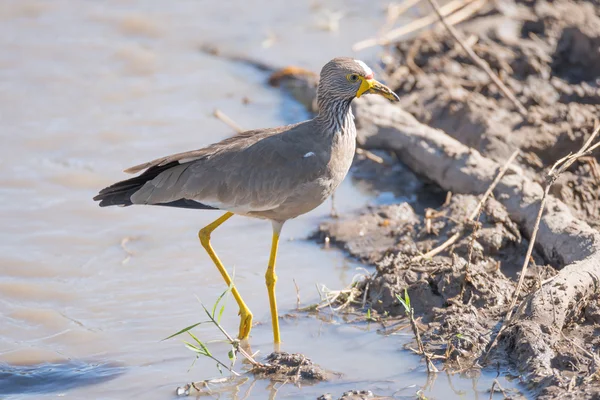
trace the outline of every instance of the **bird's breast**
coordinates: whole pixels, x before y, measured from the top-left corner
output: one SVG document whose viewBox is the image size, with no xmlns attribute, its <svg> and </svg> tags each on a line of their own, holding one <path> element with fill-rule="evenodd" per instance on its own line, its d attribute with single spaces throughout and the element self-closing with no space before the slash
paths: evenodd
<svg viewBox="0 0 600 400">
<path fill-rule="evenodd" d="M 328 166 L 332 178 L 337 181 L 338 185 L 344 178 L 349 170 L 353 160 L 356 148 L 356 134 L 354 129 L 349 129 L 348 131 L 335 135 L 331 148 L 330 160 Z"/>
<path fill-rule="evenodd" d="M 262 212 L 252 213 L 253 215 L 276 220 L 286 220 L 311 211 L 325 201 L 337 188 L 349 171 L 353 160 L 356 146 L 356 136 L 351 132 L 340 132 L 324 143 L 318 143 L 314 150 L 307 151 L 301 155 L 303 161 L 307 166 L 312 163 L 317 163 L 319 173 L 312 179 L 305 181 L 292 189 L 284 202 L 274 209 Z"/>
<path fill-rule="evenodd" d="M 344 135 L 338 134 L 334 139 L 329 151 L 325 169 L 327 170 L 314 183 L 315 188 L 314 193 L 318 196 L 315 196 L 315 200 L 322 202 L 334 192 L 347 174 L 351 166 L 354 157 L 356 146 L 356 142 L 355 135 Z"/>
</svg>

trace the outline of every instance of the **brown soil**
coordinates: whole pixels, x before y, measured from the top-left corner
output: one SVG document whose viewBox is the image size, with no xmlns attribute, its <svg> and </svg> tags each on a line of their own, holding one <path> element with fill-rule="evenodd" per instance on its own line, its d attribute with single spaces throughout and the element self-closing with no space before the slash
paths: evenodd
<svg viewBox="0 0 600 400">
<path fill-rule="evenodd" d="M 305 385 L 309 385 L 328 380 L 340 375 L 323 369 L 301 354 L 291 354 L 284 352 L 273 352 L 266 357 L 264 362 L 260 362 L 250 368 L 247 373 L 253 375 L 255 379 L 265 379 L 275 382 L 290 383 L 298 386 Z M 176 389 L 176 395 L 182 397 L 186 397 L 193 393 L 198 398 L 204 396 L 220 396 L 221 393 L 233 393 L 228 398 L 232 396 L 236 398 L 240 386 L 247 382 L 248 378 L 244 375 L 230 375 L 230 376 L 189 383 Z"/>
<path fill-rule="evenodd" d="M 387 81 L 400 96 L 402 108 L 415 116 L 420 122 L 442 130 L 486 157 L 502 164 L 517 147 L 521 152 L 519 171 L 533 181 L 543 183 L 545 170 L 560 158 L 579 149 L 591 133 L 600 115 L 600 3 L 560 0 L 551 2 L 540 1 L 500 2 L 458 28 L 462 36 L 472 43 L 473 50 L 488 63 L 527 108 L 528 114 L 525 118 L 445 31 L 428 32 L 401 43 L 384 59 Z M 362 215 L 325 224 L 320 232 L 359 260 L 376 266 L 376 272 L 359 285 L 356 297 L 362 299 L 366 292 L 367 307 L 381 316 L 403 315 L 404 309 L 395 296 L 408 290 L 427 351 L 444 359 L 445 365 L 454 370 L 463 370 L 479 363 L 493 332 L 497 332 L 511 301 L 528 243 L 520 234 L 526 227 L 517 225 L 499 202 L 490 199 L 482 213 L 479 226 L 465 222 L 466 214 L 475 207 L 478 197 L 456 196 L 427 215 L 418 201 L 369 209 Z M 563 321 L 533 321 L 541 305 L 516 312 L 520 323 L 510 325 L 487 361 L 511 368 L 541 398 L 600 398 L 598 297 L 582 297 L 570 304 L 566 290 L 554 286 L 541 292 L 548 292 L 547 304 L 554 304 Z M 600 174 L 595 157 L 577 163 L 558 180 L 550 193 L 566 204 L 573 215 L 597 229 L 600 225 Z M 567 264 L 553 254 L 533 252 L 534 265 L 529 268 L 519 303 Z M 462 238 L 450 250 L 432 258 L 416 262 L 410 260 L 443 242 L 458 230 L 463 231 Z M 359 165 L 358 175 L 378 183 L 384 174 L 365 174 Z M 564 313 L 564 304 L 573 305 Z M 357 113 L 357 124 L 364 122 Z"/>
<path fill-rule="evenodd" d="M 524 155 L 520 160 L 522 170 L 532 181 L 543 182 L 543 169 L 568 153 L 578 150 L 591 133 L 600 113 L 600 6 L 597 2 L 553 1 L 505 2 L 460 27 L 463 37 L 473 40 L 473 50 L 490 65 L 526 107 L 529 115 L 524 119 L 484 73 L 459 48 L 455 41 L 443 31 L 425 34 L 399 44 L 387 60 L 385 67 L 389 83 L 397 89 L 403 108 L 423 123 L 442 130 L 488 157 L 501 163 L 518 147 Z M 358 298 L 366 291 L 367 307 L 381 314 L 398 315 L 405 312 L 395 295 L 408 291 L 423 333 L 426 349 L 443 358 L 451 368 L 462 369 L 480 357 L 505 314 L 513 294 L 517 276 L 528 243 L 521 237 L 519 229 L 499 203 L 490 199 L 483 213 L 480 227 L 465 224 L 466 211 L 473 209 L 478 199 L 470 196 L 454 196 L 428 223 L 422 209 L 403 204 L 372 209 L 357 217 L 325 224 L 321 233 L 362 261 L 376 266 L 376 273 L 360 284 Z M 594 376 L 600 366 L 598 354 L 600 328 L 596 298 L 582 298 L 556 342 L 551 343 L 553 354 L 549 362 L 555 376 L 529 378 L 527 365 L 535 358 L 544 359 L 545 346 L 531 347 L 534 343 L 518 331 L 524 324 L 508 330 L 500 339 L 501 347 L 491 356 L 522 373 L 523 382 L 538 390 L 541 398 L 589 398 L 600 395 L 600 388 Z M 565 203 L 574 215 L 596 228 L 600 227 L 600 186 L 596 158 L 577 164 L 560 177 L 550 193 Z M 529 269 L 522 296 L 536 289 L 564 265 L 550 255 L 534 254 L 535 267 Z M 464 229 L 463 238 L 449 251 L 428 260 L 412 262 L 412 258 L 443 242 L 458 229 Z M 376 183 L 384 175 L 358 172 Z M 553 293 L 562 296 L 558 287 Z M 507 364 L 506 354 L 513 355 Z"/>
<path fill-rule="evenodd" d="M 507 2 L 460 26 L 463 37 L 474 42 L 473 50 L 492 67 L 528 110 L 528 116 L 524 119 L 485 74 L 458 46 L 455 40 L 442 30 L 437 33 L 427 32 L 410 41 L 401 42 L 389 58 L 386 69 L 401 98 L 402 107 L 424 123 L 442 130 L 497 162 L 505 159 L 518 147 L 526 154 L 524 161 L 533 177 L 544 166 L 551 164 L 568 153 L 577 151 L 591 133 L 600 113 L 600 6 L 597 2 L 560 0 L 556 1 L 539 1 Z M 596 227 L 600 226 L 600 187 L 588 163 L 581 163 L 571 174 L 563 176 L 554 194 L 569 205 L 576 215 Z"/>
<path fill-rule="evenodd" d="M 501 163 L 518 147 L 524 155 L 520 160 L 523 173 L 534 181 L 543 182 L 543 170 L 567 153 L 577 151 L 591 133 L 600 115 L 600 8 L 599 2 L 560 0 L 552 1 L 499 2 L 458 29 L 476 53 L 490 65 L 529 111 L 524 119 L 481 69 L 467 56 L 444 30 L 422 34 L 412 40 L 401 42 L 386 59 L 385 71 L 401 98 L 402 107 L 423 123 L 442 130 L 488 157 Z M 475 199 L 464 196 L 456 197 L 439 210 L 444 214 L 427 228 L 423 212 L 415 215 L 407 204 L 371 210 L 359 217 L 322 226 L 322 232 L 355 256 L 376 266 L 377 272 L 362 284 L 371 308 L 380 313 L 401 314 L 403 309 L 395 297 L 407 289 L 424 330 L 423 338 L 428 350 L 445 357 L 452 367 L 460 369 L 480 357 L 505 313 L 515 287 L 516 269 L 520 267 L 527 244 L 502 207 L 492 201 L 487 205 L 469 258 L 473 227 L 468 227 L 463 239 L 450 251 L 427 261 L 411 262 L 411 258 L 444 241 L 464 221 L 465 209 L 472 209 Z M 537 326 L 528 333 L 526 322 L 512 326 L 500 339 L 501 345 L 493 355 L 501 363 L 511 354 L 508 365 L 521 372 L 524 383 L 536 389 L 540 398 L 600 398 L 599 370 L 600 322 L 598 315 L 598 282 L 595 297 L 579 299 L 564 325 L 550 321 L 541 327 L 554 335 L 558 340 L 538 345 L 530 339 Z M 597 156 L 577 163 L 558 180 L 550 193 L 566 204 L 574 215 L 597 229 L 600 225 L 600 181 Z M 522 296 L 531 292 L 564 265 L 536 254 L 534 268 L 530 268 Z M 527 367 L 535 357 L 551 367 L 553 374 L 529 376 Z M 567 296 L 559 286 L 548 293 Z M 547 298 L 549 304 L 560 304 L 564 299 Z M 520 317 L 530 313 L 522 309 Z"/>
<path fill-rule="evenodd" d="M 323 224 L 320 228 L 321 234 L 359 259 L 376 266 L 376 272 L 358 285 L 359 290 L 367 292 L 367 308 L 380 315 L 398 316 L 404 314 L 404 309 L 396 297 L 407 290 L 416 315 L 424 328 L 423 338 L 428 349 L 437 355 L 446 356 L 453 367 L 466 365 L 480 355 L 489 341 L 492 330 L 509 305 L 515 287 L 516 269 L 522 262 L 528 243 L 521 236 L 515 223 L 511 221 L 501 204 L 492 199 L 488 201 L 481 215 L 479 223 L 464 223 L 468 212 L 476 206 L 479 198 L 469 195 L 454 195 L 449 202 L 438 209 L 434 218 L 427 219 L 423 214 L 417 215 L 408 203 L 374 208 L 357 217 L 349 217 Z M 530 269 L 526 278 L 527 291 L 554 274 L 554 269 L 545 265 L 540 257 L 535 253 L 536 267 Z M 410 261 L 415 257 L 428 251 L 444 242 L 457 231 L 464 231 L 463 237 L 445 254 L 421 261 Z"/>
<path fill-rule="evenodd" d="M 253 367 L 249 372 L 259 379 L 268 379 L 278 382 L 290 382 L 297 385 L 315 383 L 331 379 L 335 374 L 324 370 L 302 354 L 291 354 L 284 352 L 273 352 L 266 357 L 265 362 Z"/>
<path fill-rule="evenodd" d="M 366 309 L 360 310 L 363 314 L 370 308 L 372 318 L 382 318 L 403 315 L 405 310 L 395 296 L 408 292 L 426 350 L 442 359 L 446 367 L 453 371 L 470 369 L 482 355 L 510 303 L 528 242 L 521 236 L 515 223 L 511 221 L 502 205 L 493 199 L 488 200 L 480 216 L 479 223 L 465 223 L 467 213 L 475 207 L 479 198 L 469 195 L 454 195 L 448 203 L 441 206 L 429 223 L 424 214 L 416 214 L 408 203 L 371 208 L 358 216 L 349 216 L 322 224 L 320 231 L 321 238 L 329 238 L 330 242 L 346 250 L 350 255 L 375 266 L 377 271 L 357 285 L 360 292 L 356 297 L 361 300 L 366 290 Z M 564 333 L 566 338 L 557 344 L 557 356 L 552 360 L 553 368 L 573 382 L 573 398 L 598 392 L 598 386 L 581 384 L 598 368 L 587 352 L 596 352 L 600 345 L 600 308 L 593 298 Z M 534 262 L 527 272 L 522 297 L 539 287 L 540 283 L 557 273 L 553 267 L 545 264 L 541 256 L 534 251 Z M 411 262 L 412 258 L 430 250 L 444 242 L 457 231 L 463 232 L 462 238 L 446 252 L 431 259 Z M 566 388 L 551 382 L 544 382 L 545 391 L 540 394 L 553 399 L 558 393 L 565 395 Z M 491 364 L 512 368 L 520 364 L 506 364 L 504 351 L 498 350 L 492 354 Z M 509 338 L 503 341 L 505 346 L 511 346 Z"/>
</svg>

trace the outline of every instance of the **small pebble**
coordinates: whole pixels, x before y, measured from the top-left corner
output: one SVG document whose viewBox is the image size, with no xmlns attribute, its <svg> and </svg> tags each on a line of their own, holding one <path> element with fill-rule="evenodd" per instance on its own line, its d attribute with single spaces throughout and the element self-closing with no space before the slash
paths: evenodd
<svg viewBox="0 0 600 400">
<path fill-rule="evenodd" d="M 176 391 L 176 395 L 181 397 L 188 396 L 189 396 L 190 392 L 189 389 L 189 385 L 184 386 L 186 387 L 178 387 Z"/>
</svg>

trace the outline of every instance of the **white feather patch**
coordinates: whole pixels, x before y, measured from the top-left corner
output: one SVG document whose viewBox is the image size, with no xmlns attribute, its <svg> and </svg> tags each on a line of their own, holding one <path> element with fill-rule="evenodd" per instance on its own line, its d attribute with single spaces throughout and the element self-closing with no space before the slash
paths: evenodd
<svg viewBox="0 0 600 400">
<path fill-rule="evenodd" d="M 370 67 L 367 66 L 367 64 L 360 60 L 355 60 L 357 59 L 353 60 L 364 69 L 365 75 L 366 76 L 373 74 L 373 72 Z"/>
<path fill-rule="evenodd" d="M 202 156 L 198 156 L 196 157 L 183 158 L 179 160 L 178 159 L 179 164 L 183 164 L 185 163 L 194 161 L 199 159 L 203 157 Z"/>
<path fill-rule="evenodd" d="M 307 158 L 313 156 L 315 156 L 315 153 L 311 151 L 311 152 L 306 153 L 303 157 L 303 158 Z"/>
<path fill-rule="evenodd" d="M 261 205 L 251 204 L 239 204 L 237 205 L 224 203 L 216 200 L 211 200 L 203 199 L 201 200 L 193 200 L 208 206 L 216 208 L 222 210 L 224 210 L 239 214 L 246 214 L 250 212 L 257 212 L 270 210 L 278 207 L 280 204 L 265 204 Z"/>
</svg>

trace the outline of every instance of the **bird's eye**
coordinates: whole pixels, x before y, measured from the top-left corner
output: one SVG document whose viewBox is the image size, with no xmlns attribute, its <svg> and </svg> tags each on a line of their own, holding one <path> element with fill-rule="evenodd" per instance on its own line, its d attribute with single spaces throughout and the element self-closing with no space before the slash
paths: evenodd
<svg viewBox="0 0 600 400">
<path fill-rule="evenodd" d="M 354 83 L 358 81 L 359 77 L 357 74 L 348 74 L 347 76 L 347 80 L 350 82 Z"/>
</svg>

